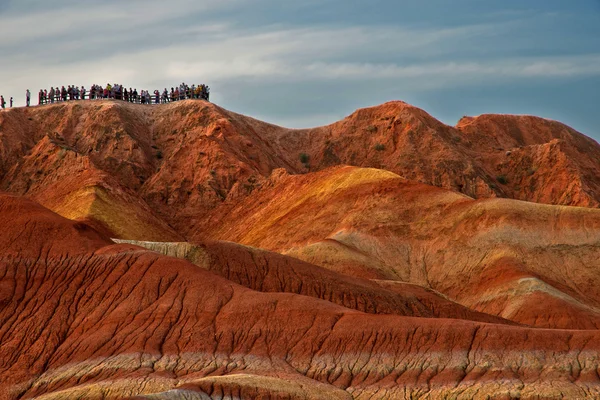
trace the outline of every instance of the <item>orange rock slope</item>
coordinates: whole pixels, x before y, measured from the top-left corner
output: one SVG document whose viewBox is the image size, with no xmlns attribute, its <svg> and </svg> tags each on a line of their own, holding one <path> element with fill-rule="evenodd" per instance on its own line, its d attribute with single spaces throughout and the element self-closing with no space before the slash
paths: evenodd
<svg viewBox="0 0 600 400">
<path fill-rule="evenodd" d="M 336 165 L 350 165 L 388 170 L 406 178 L 464 193 L 474 198 L 505 197 L 550 204 L 597 207 L 600 201 L 600 146 L 592 140 L 560 123 L 533 117 L 505 116 L 486 116 L 462 119 L 456 129 L 443 124 L 421 110 L 399 101 L 360 110 L 343 120 L 326 127 L 304 130 L 290 130 L 258 121 L 201 101 L 186 101 L 155 107 L 108 101 L 87 101 L 0 112 L 0 189 L 27 196 L 68 218 L 85 220 L 115 237 L 138 240 L 171 241 L 193 236 L 190 227 L 224 201 L 233 201 L 248 196 L 268 178 L 274 169 L 282 168 L 291 174 L 314 172 Z"/>
<path fill-rule="evenodd" d="M 262 293 L 241 286 L 195 265 L 129 245 L 113 245 L 92 231 L 29 202 L 9 195 L 0 195 L 0 221 L 5 226 L 19 212 L 19 233 L 0 232 L 2 248 L 2 307 L 0 311 L 0 399 L 122 398 L 132 396 L 139 398 L 260 398 L 299 399 L 400 398 L 531 398 L 564 396 L 572 398 L 600 396 L 597 353 L 600 334 L 597 330 L 577 331 L 540 329 L 462 320 L 422 318 L 362 312 L 308 296 L 277 292 Z M 14 237 L 33 238 L 25 250 Z M 233 251 L 227 262 L 245 262 Z"/>
<path fill-rule="evenodd" d="M 0 269 L 0 399 L 133 398 L 422 399 L 600 398 L 598 351 L 600 335 L 600 145 L 558 122 L 529 117 L 493 115 L 462 119 L 456 127 L 444 125 L 423 111 L 399 101 L 361 110 L 330 126 L 304 130 L 289 130 L 242 116 L 199 100 L 151 107 L 108 101 L 70 103 L 0 112 Z"/>
<path fill-rule="evenodd" d="M 239 203 L 224 206 L 208 220 L 196 227 L 198 237 L 211 237 L 284 253 L 341 273 L 374 279 L 385 287 L 393 289 L 397 281 L 413 283 L 432 289 L 467 307 L 525 324 L 541 327 L 577 329 L 595 329 L 600 326 L 600 260 L 600 209 L 544 205 L 504 199 L 473 200 L 465 195 L 407 180 L 387 171 L 349 167 L 340 167 L 317 173 L 298 176 L 278 174 L 259 192 Z"/>
</svg>

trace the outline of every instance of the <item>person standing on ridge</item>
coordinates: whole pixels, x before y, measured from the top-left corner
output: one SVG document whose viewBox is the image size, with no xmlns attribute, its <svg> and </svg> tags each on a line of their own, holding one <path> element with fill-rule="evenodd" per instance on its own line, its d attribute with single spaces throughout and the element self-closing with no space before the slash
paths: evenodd
<svg viewBox="0 0 600 400">
<path fill-rule="evenodd" d="M 10 108 L 14 107 L 13 106 L 13 98 L 11 95 L 10 100 Z"/>
<path fill-rule="evenodd" d="M 5 109 L 5 105 L 6 103 L 3 96 L 0 95 L 0 107 L 3 109 Z"/>
<path fill-rule="evenodd" d="M 30 101 L 31 95 L 29 89 L 27 89 L 26 92 L 26 107 L 29 107 L 30 105 Z"/>
</svg>

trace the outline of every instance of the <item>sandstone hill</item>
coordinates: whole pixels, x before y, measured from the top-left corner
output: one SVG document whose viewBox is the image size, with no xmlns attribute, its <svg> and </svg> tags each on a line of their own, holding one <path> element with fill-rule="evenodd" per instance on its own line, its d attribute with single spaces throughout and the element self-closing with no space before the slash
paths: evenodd
<svg viewBox="0 0 600 400">
<path fill-rule="evenodd" d="M 350 165 L 388 170 L 409 179 L 463 193 L 473 198 L 504 197 L 549 204 L 596 207 L 600 204 L 600 144 L 560 123 L 533 117 L 505 116 L 486 116 L 462 119 L 456 128 L 445 125 L 421 110 L 399 101 L 357 111 L 344 120 L 326 127 L 304 130 L 285 129 L 230 112 L 210 103 L 198 101 L 186 101 L 155 107 L 108 101 L 88 101 L 38 107 L 13 109 L 0 113 L 0 189 L 29 197 L 65 217 L 85 221 L 116 238 L 175 242 L 194 235 L 190 228 L 221 203 L 245 197 L 269 178 L 273 170 L 282 168 L 291 174 L 305 174 L 338 165 Z"/>
<path fill-rule="evenodd" d="M 26 200 L 0 194 L 0 222 L 6 227 L 14 218 L 15 211 L 19 211 L 19 237 L 35 238 L 25 252 L 8 228 L 0 231 L 0 242 L 3 246 L 0 321 L 0 399 L 4 399 L 137 398 L 260 398 L 292 399 L 443 398 L 535 398 L 561 395 L 573 398 L 600 395 L 598 354 L 599 330 L 553 330 L 441 318 L 420 318 L 376 312 L 365 313 L 310 296 L 285 293 L 272 284 L 267 292 L 254 291 L 190 263 L 126 244 L 113 245 L 99 235 Z M 229 263 L 244 263 L 244 256 L 234 252 L 226 257 Z M 219 258 L 218 249 L 210 253 Z"/>
<path fill-rule="evenodd" d="M 413 283 L 436 291 L 469 308 L 533 326 L 574 329 L 595 329 L 600 327 L 600 259 L 600 210 L 580 207 L 552 206 L 498 198 L 474 200 L 462 194 L 407 180 L 387 171 L 349 167 L 340 167 L 317 173 L 292 176 L 284 174 L 244 201 L 231 206 L 224 206 L 212 218 L 198 227 L 198 235 L 280 252 L 346 275 L 372 279 L 389 289 L 401 282 Z"/>
<path fill-rule="evenodd" d="M 112 101 L 88 101 L 0 111 L 0 315 L 0 400 L 27 399 L 353 399 L 479 399 L 600 398 L 599 358 L 600 320 L 600 145 L 561 123 L 528 116 L 487 115 L 462 119 L 455 128 L 443 124 L 421 110 L 399 101 L 357 111 L 342 121 L 323 127 L 295 131 L 261 122 L 200 100 L 158 106 L 144 106 Z"/>
</svg>

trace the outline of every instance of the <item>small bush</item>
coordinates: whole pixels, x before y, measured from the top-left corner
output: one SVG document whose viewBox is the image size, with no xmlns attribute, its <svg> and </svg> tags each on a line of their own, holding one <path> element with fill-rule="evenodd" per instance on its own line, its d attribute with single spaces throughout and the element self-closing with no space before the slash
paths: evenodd
<svg viewBox="0 0 600 400">
<path fill-rule="evenodd" d="M 161 151 L 158 151 L 156 154 L 157 159 L 159 159 L 159 160 L 163 158 L 163 155 Z"/>
<path fill-rule="evenodd" d="M 499 183 L 504 185 L 508 183 L 506 176 L 502 175 L 500 175 L 496 177 L 496 179 Z"/>
<path fill-rule="evenodd" d="M 301 153 L 299 156 L 301 163 L 306 164 L 308 163 L 309 159 L 309 155 L 305 153 Z"/>
<path fill-rule="evenodd" d="M 385 146 L 383 144 L 379 143 L 374 146 L 374 147 L 376 151 L 381 151 L 385 150 Z"/>
<path fill-rule="evenodd" d="M 377 127 L 373 125 L 370 125 L 366 127 L 366 131 L 372 133 L 377 131 Z"/>
<path fill-rule="evenodd" d="M 210 174 L 213 176 L 217 175 L 216 174 L 216 172 L 214 169 L 210 171 Z"/>
<path fill-rule="evenodd" d="M 537 170 L 537 168 L 531 168 L 529 169 L 528 170 L 528 174 L 529 176 L 534 175 Z"/>
</svg>

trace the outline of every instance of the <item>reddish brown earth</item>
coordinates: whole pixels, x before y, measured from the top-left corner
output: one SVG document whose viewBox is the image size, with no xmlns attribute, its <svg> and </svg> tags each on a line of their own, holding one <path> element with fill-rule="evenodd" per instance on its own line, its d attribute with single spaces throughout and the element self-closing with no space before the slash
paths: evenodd
<svg viewBox="0 0 600 400">
<path fill-rule="evenodd" d="M 201 245 L 192 245 L 188 243 L 163 243 L 127 241 L 120 242 L 138 245 L 164 254 L 188 260 L 201 267 L 241 285 L 260 292 L 281 292 L 294 293 L 321 299 L 349 308 L 372 314 L 393 314 L 409 316 L 463 319 L 493 323 L 512 324 L 507 320 L 476 312 L 450 301 L 438 293 L 420 286 L 402 282 L 395 282 L 389 290 L 384 288 L 385 284 L 336 272 L 287 256 L 229 242 L 212 242 Z"/>
<path fill-rule="evenodd" d="M 596 207 L 600 204 L 600 144 L 562 124 L 534 117 L 491 115 L 461 120 L 456 128 L 442 124 L 424 111 L 402 102 L 394 102 L 359 110 L 343 120 L 329 126 L 305 130 L 285 129 L 225 110 L 213 104 L 200 101 L 185 101 L 157 107 L 147 107 L 120 102 L 98 101 L 13 109 L 0 113 L 0 189 L 29 197 L 68 218 L 88 221 L 97 228 L 124 239 L 171 241 L 195 236 L 191 226 L 224 201 L 235 201 L 248 195 L 268 178 L 274 169 L 282 168 L 291 174 L 312 172 L 336 165 L 351 165 L 389 170 L 406 178 L 464 193 L 472 197 L 505 197 L 550 204 Z M 300 162 L 301 154 L 306 154 L 307 163 Z"/>
<path fill-rule="evenodd" d="M 108 399 L 127 398 L 172 399 L 270 398 L 277 399 L 425 399 L 600 398 L 599 349 L 600 333 L 600 145 L 561 123 L 532 117 L 490 115 L 462 119 L 456 127 L 444 125 L 425 112 L 399 101 L 364 109 L 331 126 L 294 131 L 261 122 L 198 100 L 153 107 L 99 100 L 0 112 L 0 191 L 0 212 L 0 399 Z M 109 237 L 127 240 L 116 245 Z"/>
<path fill-rule="evenodd" d="M 2 307 L 0 311 L 0 386 L 2 399 L 117 398 L 164 393 L 158 398 L 180 398 L 185 393 L 198 393 L 198 398 L 223 396 L 289 398 L 394 398 L 427 397 L 487 398 L 592 397 L 600 394 L 597 353 L 600 334 L 597 330 L 582 331 L 548 330 L 460 320 L 420 318 L 381 314 L 367 314 L 311 297 L 296 294 L 253 291 L 187 262 L 164 256 L 130 245 L 112 245 L 99 235 L 25 200 L 0 194 L 0 221 L 5 226 L 19 211 L 20 237 L 35 237 L 25 251 L 7 230 L 0 232 L 2 246 Z"/>
<path fill-rule="evenodd" d="M 503 199 L 474 200 L 464 195 L 406 180 L 390 172 L 352 167 L 341 167 L 313 174 L 293 176 L 279 174 L 259 192 L 232 206 L 225 205 L 209 220 L 197 227 L 199 237 L 206 236 L 284 253 L 320 266 L 350 275 L 377 279 L 389 288 L 397 284 L 386 281 L 403 281 L 430 288 L 467 307 L 521 323 L 550 328 L 595 329 L 600 326 L 600 259 L 600 209 L 543 205 Z"/>
</svg>

